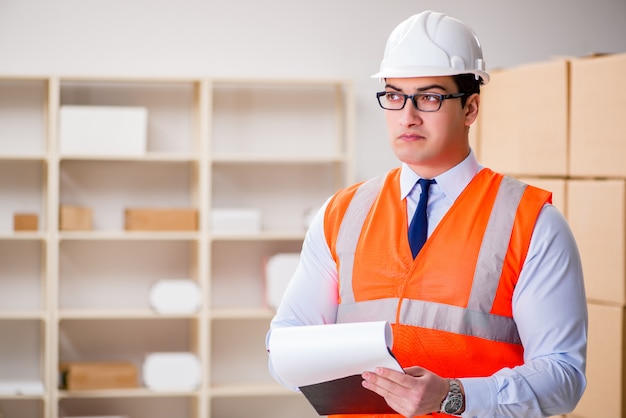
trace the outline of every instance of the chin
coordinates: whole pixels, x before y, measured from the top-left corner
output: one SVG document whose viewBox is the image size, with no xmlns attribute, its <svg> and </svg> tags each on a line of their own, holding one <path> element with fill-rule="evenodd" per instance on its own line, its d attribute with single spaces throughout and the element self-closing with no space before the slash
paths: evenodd
<svg viewBox="0 0 626 418">
<path fill-rule="evenodd" d="M 396 157 L 402 162 L 409 165 L 421 165 L 427 163 L 428 159 L 426 156 L 421 154 L 414 151 L 409 153 L 409 150 L 404 150 L 404 152 L 397 152 Z"/>
</svg>

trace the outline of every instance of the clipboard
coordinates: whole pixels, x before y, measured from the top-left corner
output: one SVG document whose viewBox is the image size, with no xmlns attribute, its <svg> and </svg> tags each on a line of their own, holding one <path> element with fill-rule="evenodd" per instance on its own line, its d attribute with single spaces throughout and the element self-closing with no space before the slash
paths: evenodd
<svg viewBox="0 0 626 418">
<path fill-rule="evenodd" d="M 381 396 L 363 387 L 361 374 L 366 371 L 372 371 L 377 367 L 384 367 L 404 372 L 391 350 L 393 339 L 391 327 L 387 321 L 317 325 L 277 328 L 272 330 L 268 345 L 271 363 L 275 372 L 285 384 L 298 388 L 320 415 L 345 414 L 364 414 L 395 413 Z"/>
</svg>

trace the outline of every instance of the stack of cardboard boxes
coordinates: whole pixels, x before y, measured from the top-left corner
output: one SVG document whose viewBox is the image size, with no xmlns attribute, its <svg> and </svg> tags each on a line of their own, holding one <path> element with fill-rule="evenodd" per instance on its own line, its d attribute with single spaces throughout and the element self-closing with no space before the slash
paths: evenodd
<svg viewBox="0 0 626 418">
<path fill-rule="evenodd" d="M 553 202 L 566 217 L 576 238 L 582 258 L 589 314 L 589 332 L 587 372 L 588 386 L 583 398 L 569 418 L 626 417 L 626 309 L 626 130 L 621 120 L 626 117 L 626 53 L 570 59 L 563 58 L 492 72 L 492 82 L 484 87 L 481 99 L 481 115 L 473 133 L 472 142 L 480 161 L 486 166 L 553 192 Z"/>
</svg>

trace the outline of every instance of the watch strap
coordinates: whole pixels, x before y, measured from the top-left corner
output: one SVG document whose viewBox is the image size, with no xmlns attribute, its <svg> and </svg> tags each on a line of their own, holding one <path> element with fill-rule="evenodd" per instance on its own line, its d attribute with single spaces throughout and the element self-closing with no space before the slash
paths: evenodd
<svg viewBox="0 0 626 418">
<path fill-rule="evenodd" d="M 449 384 L 449 390 L 447 395 L 443 401 L 441 405 L 440 412 L 445 414 L 452 415 L 459 415 L 464 408 L 464 398 L 463 394 L 461 390 L 461 386 L 459 381 L 455 379 L 446 379 Z"/>
</svg>

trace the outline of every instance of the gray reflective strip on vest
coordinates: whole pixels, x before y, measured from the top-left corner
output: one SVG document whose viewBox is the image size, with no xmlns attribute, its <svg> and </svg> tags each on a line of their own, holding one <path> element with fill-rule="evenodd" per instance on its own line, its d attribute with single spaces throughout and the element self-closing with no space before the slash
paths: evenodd
<svg viewBox="0 0 626 418">
<path fill-rule="evenodd" d="M 472 289 L 467 308 L 473 310 L 481 312 L 489 312 L 492 308 L 501 275 L 504 261 L 508 248 L 517 208 L 527 185 L 512 178 L 504 176 L 495 199 L 493 207 L 480 248 L 472 286 Z"/>
<path fill-rule="evenodd" d="M 506 317 L 444 304 L 410 299 L 404 299 L 401 305 L 400 322 L 401 324 L 472 336 L 494 341 L 515 344 L 522 344 L 513 318 Z M 396 323 L 396 313 L 399 301 L 398 297 L 383 299 L 371 300 L 339 306 L 337 317 L 337 322 L 357 322 L 383 320 L 392 323 Z"/>
<path fill-rule="evenodd" d="M 505 176 L 501 182 L 481 245 L 470 298 L 467 309 L 438 303 L 408 299 L 402 300 L 400 322 L 404 324 L 468 335 L 496 341 L 521 344 L 515 323 L 512 318 L 489 314 L 495 297 L 518 205 L 526 187 L 523 183 Z M 364 183 L 355 194 L 342 221 L 336 244 L 340 263 L 340 295 L 342 303 L 338 307 L 337 322 L 353 322 L 373 320 L 385 320 L 395 324 L 399 300 L 395 298 L 365 301 L 356 303 L 352 286 L 354 254 L 364 221 L 382 185 L 381 177 Z"/>
<path fill-rule="evenodd" d="M 356 191 L 346 211 L 341 223 L 336 243 L 336 250 L 339 260 L 340 294 L 342 303 L 354 303 L 354 293 L 352 290 L 352 282 L 354 259 L 354 255 L 355 251 L 365 219 L 384 182 L 386 175 L 382 175 L 369 180 L 363 183 Z"/>
</svg>

